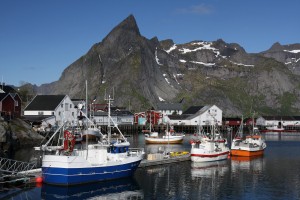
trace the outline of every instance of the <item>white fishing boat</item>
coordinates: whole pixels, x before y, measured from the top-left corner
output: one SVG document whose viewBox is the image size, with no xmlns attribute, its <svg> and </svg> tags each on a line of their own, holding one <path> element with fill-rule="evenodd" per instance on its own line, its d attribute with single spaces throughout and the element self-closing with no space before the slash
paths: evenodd
<svg viewBox="0 0 300 200">
<path fill-rule="evenodd" d="M 146 144 L 179 144 L 183 142 L 183 139 L 185 135 L 180 133 L 180 134 L 175 132 L 173 129 L 169 130 L 167 128 L 164 135 L 161 137 L 156 136 L 154 137 L 150 135 L 145 135 L 145 140 Z"/>
<path fill-rule="evenodd" d="M 88 128 L 84 129 L 82 135 L 82 139 L 83 141 L 90 140 L 96 140 L 100 138 L 101 137 L 100 130 L 94 125 L 90 125 Z"/>
<path fill-rule="evenodd" d="M 42 174 L 43 182 L 56 185 L 73 185 L 108 180 L 132 176 L 143 158 L 144 154 L 144 150 L 142 148 L 138 149 L 129 149 L 130 144 L 115 124 L 110 115 L 110 96 L 109 99 L 109 109 L 108 114 L 109 120 L 108 127 L 108 138 L 104 139 L 102 134 L 102 138 L 97 144 L 90 144 L 86 143 L 86 148 L 80 149 L 74 149 L 75 138 L 70 131 L 64 129 L 67 124 L 63 124 L 52 136 L 45 145 L 39 148 L 35 148 L 44 152 L 42 159 Z M 123 139 L 110 140 L 110 122 L 114 123 L 114 127 L 116 127 Z M 54 146 L 50 146 L 51 143 L 61 131 L 63 129 L 64 137 L 59 137 L 58 145 Z"/>
<path fill-rule="evenodd" d="M 210 133 L 205 133 L 203 129 L 199 128 L 198 136 L 196 140 L 192 140 L 191 143 L 192 148 L 191 149 L 191 160 L 194 162 L 202 162 L 215 161 L 227 159 L 228 156 L 230 151 L 229 150 L 226 139 L 222 137 L 221 133 L 217 130 L 217 126 L 214 121 L 213 123 L 210 127 Z"/>
<path fill-rule="evenodd" d="M 273 126 L 268 126 L 266 127 L 267 131 L 274 132 L 281 132 L 285 131 L 284 127 L 281 125 L 271 125 Z"/>
</svg>

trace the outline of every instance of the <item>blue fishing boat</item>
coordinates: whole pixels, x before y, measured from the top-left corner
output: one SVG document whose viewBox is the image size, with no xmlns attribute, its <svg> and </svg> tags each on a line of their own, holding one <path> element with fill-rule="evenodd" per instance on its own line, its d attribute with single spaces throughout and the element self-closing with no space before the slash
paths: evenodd
<svg viewBox="0 0 300 200">
<path fill-rule="evenodd" d="M 66 127 L 65 122 L 52 136 L 47 142 L 47 143 L 39 148 L 35 148 L 44 152 L 42 159 L 42 174 L 43 182 L 45 183 L 57 185 L 72 185 L 88 183 L 114 179 L 132 176 L 143 158 L 144 154 L 144 150 L 142 148 L 138 149 L 129 148 L 130 144 L 118 128 L 116 124 L 113 125 L 119 130 L 121 138 L 117 138 L 111 141 L 111 135 L 110 131 L 108 133 L 108 137 L 104 137 L 100 130 L 101 136 L 101 140 L 94 144 L 85 143 L 85 148 L 78 149 L 74 148 L 75 144 L 75 138 L 71 131 L 65 128 Z M 53 138 L 59 138 L 58 143 L 61 145 L 53 146 L 49 145 L 53 140 Z M 108 116 L 111 122 L 114 123 L 110 115 L 110 97 L 109 100 L 109 109 Z M 63 135 L 64 136 L 54 137 L 62 131 Z M 109 130 L 110 130 L 110 121 L 109 123 Z"/>
</svg>

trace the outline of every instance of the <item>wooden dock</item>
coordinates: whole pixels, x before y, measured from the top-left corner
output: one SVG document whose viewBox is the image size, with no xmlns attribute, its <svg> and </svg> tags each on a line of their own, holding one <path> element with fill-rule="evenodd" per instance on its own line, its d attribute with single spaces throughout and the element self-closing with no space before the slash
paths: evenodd
<svg viewBox="0 0 300 200">
<path fill-rule="evenodd" d="M 162 165 L 166 164 L 179 162 L 188 161 L 190 160 L 190 154 L 186 154 L 186 155 L 172 157 L 159 159 L 153 160 L 148 160 L 146 159 L 142 160 L 139 166 L 139 168 L 142 168 L 151 166 Z"/>
</svg>

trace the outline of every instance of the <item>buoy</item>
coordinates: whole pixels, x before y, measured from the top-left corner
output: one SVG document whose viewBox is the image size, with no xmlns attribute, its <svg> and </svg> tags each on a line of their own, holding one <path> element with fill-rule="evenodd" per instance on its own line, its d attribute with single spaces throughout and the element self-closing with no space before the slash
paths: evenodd
<svg viewBox="0 0 300 200">
<path fill-rule="evenodd" d="M 38 188 L 41 188 L 43 184 L 42 182 L 38 183 L 37 181 L 35 186 Z"/>
<path fill-rule="evenodd" d="M 42 183 L 43 181 L 42 177 L 36 177 L 35 182 L 38 183 Z"/>
</svg>

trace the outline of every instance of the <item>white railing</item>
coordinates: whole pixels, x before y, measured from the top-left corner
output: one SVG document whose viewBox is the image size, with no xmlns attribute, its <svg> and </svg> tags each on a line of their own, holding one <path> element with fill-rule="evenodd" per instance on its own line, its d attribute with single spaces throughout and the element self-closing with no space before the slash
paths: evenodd
<svg viewBox="0 0 300 200">
<path fill-rule="evenodd" d="M 145 154 L 144 149 L 145 148 L 129 148 L 128 151 L 129 155 L 132 156 L 142 155 Z"/>
</svg>

